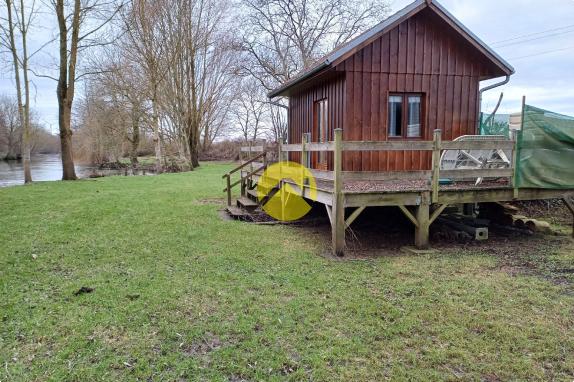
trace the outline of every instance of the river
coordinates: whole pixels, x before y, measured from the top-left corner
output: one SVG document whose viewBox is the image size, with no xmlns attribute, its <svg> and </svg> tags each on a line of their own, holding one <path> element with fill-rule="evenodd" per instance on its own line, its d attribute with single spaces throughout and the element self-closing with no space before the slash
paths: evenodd
<svg viewBox="0 0 574 382">
<path fill-rule="evenodd" d="M 31 167 L 33 181 L 52 181 L 61 180 L 62 176 L 62 166 L 59 154 L 40 154 L 32 156 Z M 24 184 L 23 163 L 19 161 L 0 161 L 0 187 L 4 187 Z M 122 170 L 101 170 L 94 166 L 77 164 L 75 168 L 78 177 L 83 178 L 89 177 L 94 171 L 101 175 L 109 176 L 112 175 L 122 175 L 126 172 Z"/>
</svg>

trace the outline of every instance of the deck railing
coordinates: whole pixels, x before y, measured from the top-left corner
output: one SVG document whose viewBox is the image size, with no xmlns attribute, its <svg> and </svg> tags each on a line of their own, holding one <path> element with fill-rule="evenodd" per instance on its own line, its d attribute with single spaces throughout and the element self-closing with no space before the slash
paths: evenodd
<svg viewBox="0 0 574 382">
<path fill-rule="evenodd" d="M 473 178 L 510 178 L 512 186 L 516 191 L 515 172 L 515 167 L 516 140 L 510 140 L 458 141 L 441 141 L 441 130 L 435 130 L 431 141 L 342 141 L 342 129 L 335 129 L 334 141 L 325 143 L 307 143 L 307 136 L 303 135 L 301 144 L 278 144 L 278 160 L 287 160 L 288 153 L 295 152 L 301 153 L 301 164 L 307 164 L 310 153 L 315 152 L 333 152 L 333 170 L 329 171 L 310 169 L 316 179 L 334 181 L 334 193 L 341 192 L 344 181 L 379 181 L 402 180 L 424 180 L 430 182 L 432 203 L 438 203 L 440 179 L 445 178 L 453 180 L 459 180 Z M 345 151 L 361 152 L 416 151 L 432 151 L 432 163 L 431 170 L 401 171 L 384 172 L 380 171 L 343 171 L 342 167 L 343 163 L 342 156 Z M 509 168 L 492 168 L 440 170 L 441 153 L 445 150 L 481 150 L 488 149 L 512 150 L 513 154 Z M 244 150 L 253 152 L 266 150 L 264 147 L 254 146 Z"/>
</svg>

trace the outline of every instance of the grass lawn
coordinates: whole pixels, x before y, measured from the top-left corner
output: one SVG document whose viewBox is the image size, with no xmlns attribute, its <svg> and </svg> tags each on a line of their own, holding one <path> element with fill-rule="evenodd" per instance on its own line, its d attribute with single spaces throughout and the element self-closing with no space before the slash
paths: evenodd
<svg viewBox="0 0 574 382">
<path fill-rule="evenodd" d="M 71 182 L 42 183 L 0 190 L 0 381 L 182 380 L 237 381 L 312 380 L 316 381 L 433 380 L 574 380 L 574 297 L 571 286 L 534 273 L 507 272 L 497 257 L 478 250 L 448 250 L 429 256 L 397 255 L 358 261 L 338 261 L 318 256 L 325 245 L 306 229 L 283 226 L 264 226 L 219 219 L 220 205 L 211 198 L 223 197 L 221 175 L 229 166 L 208 163 L 195 172 L 144 177 L 117 177 Z M 563 248 L 547 255 L 564 260 L 572 268 L 573 252 Z M 83 286 L 93 288 L 93 293 L 74 294 Z M 544 262 L 546 257 L 536 256 L 532 261 Z"/>
</svg>

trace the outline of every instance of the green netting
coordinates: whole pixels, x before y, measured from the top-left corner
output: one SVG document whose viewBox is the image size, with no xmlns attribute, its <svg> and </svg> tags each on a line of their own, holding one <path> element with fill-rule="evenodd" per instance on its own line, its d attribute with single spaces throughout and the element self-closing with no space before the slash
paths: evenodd
<svg viewBox="0 0 574 382">
<path fill-rule="evenodd" d="M 522 130 L 518 135 L 517 170 L 517 185 L 521 188 L 569 189 L 574 189 L 574 118 L 525 105 Z"/>
<path fill-rule="evenodd" d="M 482 135 L 501 135 L 509 138 L 509 115 L 489 115 L 481 114 L 481 120 L 479 134 Z"/>
</svg>

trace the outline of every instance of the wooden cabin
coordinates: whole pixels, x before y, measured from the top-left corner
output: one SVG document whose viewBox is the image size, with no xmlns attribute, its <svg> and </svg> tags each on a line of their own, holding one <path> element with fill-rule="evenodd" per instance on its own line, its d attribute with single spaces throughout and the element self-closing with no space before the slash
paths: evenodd
<svg viewBox="0 0 574 382">
<path fill-rule="evenodd" d="M 367 207 L 397 206 L 414 226 L 414 245 L 420 248 L 428 247 L 430 227 L 448 205 L 562 198 L 574 214 L 574 185 L 563 184 L 559 187 L 525 187 L 520 185 L 519 159 L 521 150 L 516 138 L 486 137 L 456 140 L 461 136 L 478 134 L 481 93 L 507 82 L 514 72 L 513 68 L 482 42 L 434 0 L 418 0 L 355 39 L 339 47 L 292 80 L 270 93 L 269 97 L 289 97 L 287 144 L 278 144 L 278 158 L 282 164 L 287 159 L 310 167 L 314 179 L 270 179 L 266 173 L 268 149 L 264 146 L 251 146 L 241 149 L 249 158 L 225 175 L 228 210 L 233 216 L 243 216 L 242 208 L 265 205 L 271 195 L 280 195 L 284 210 L 290 209 L 289 201 L 301 197 L 324 205 L 331 224 L 333 254 L 344 255 L 347 229 Z M 482 158 L 476 167 L 443 168 L 440 157 L 452 151 L 469 151 L 511 152 L 502 167 Z M 241 184 L 241 196 L 237 201 L 237 208 L 232 206 L 232 188 Z M 481 89 L 479 82 L 505 76 L 505 80 Z M 256 188 L 261 178 L 267 178 L 263 196 Z M 526 119 L 524 98 L 520 125 Z M 240 180 L 232 181 L 232 174 L 240 174 Z"/>
<path fill-rule="evenodd" d="M 335 129 L 343 129 L 343 141 L 381 141 L 432 140 L 435 128 L 442 130 L 442 140 L 452 140 L 460 136 L 478 134 L 480 105 L 479 86 L 480 81 L 513 74 L 515 70 L 434 0 L 418 0 L 355 39 L 337 48 L 297 77 L 270 93 L 269 97 L 289 97 L 287 144 L 301 143 L 303 134 L 307 134 L 309 141 L 320 143 L 332 141 Z M 343 171 L 400 171 L 427 170 L 431 168 L 431 153 L 422 151 L 394 152 L 346 152 L 343 158 Z M 313 153 L 309 159 L 308 167 L 320 170 L 332 170 L 333 164 L 332 153 Z M 290 153 L 290 160 L 299 162 L 300 153 Z"/>
</svg>

